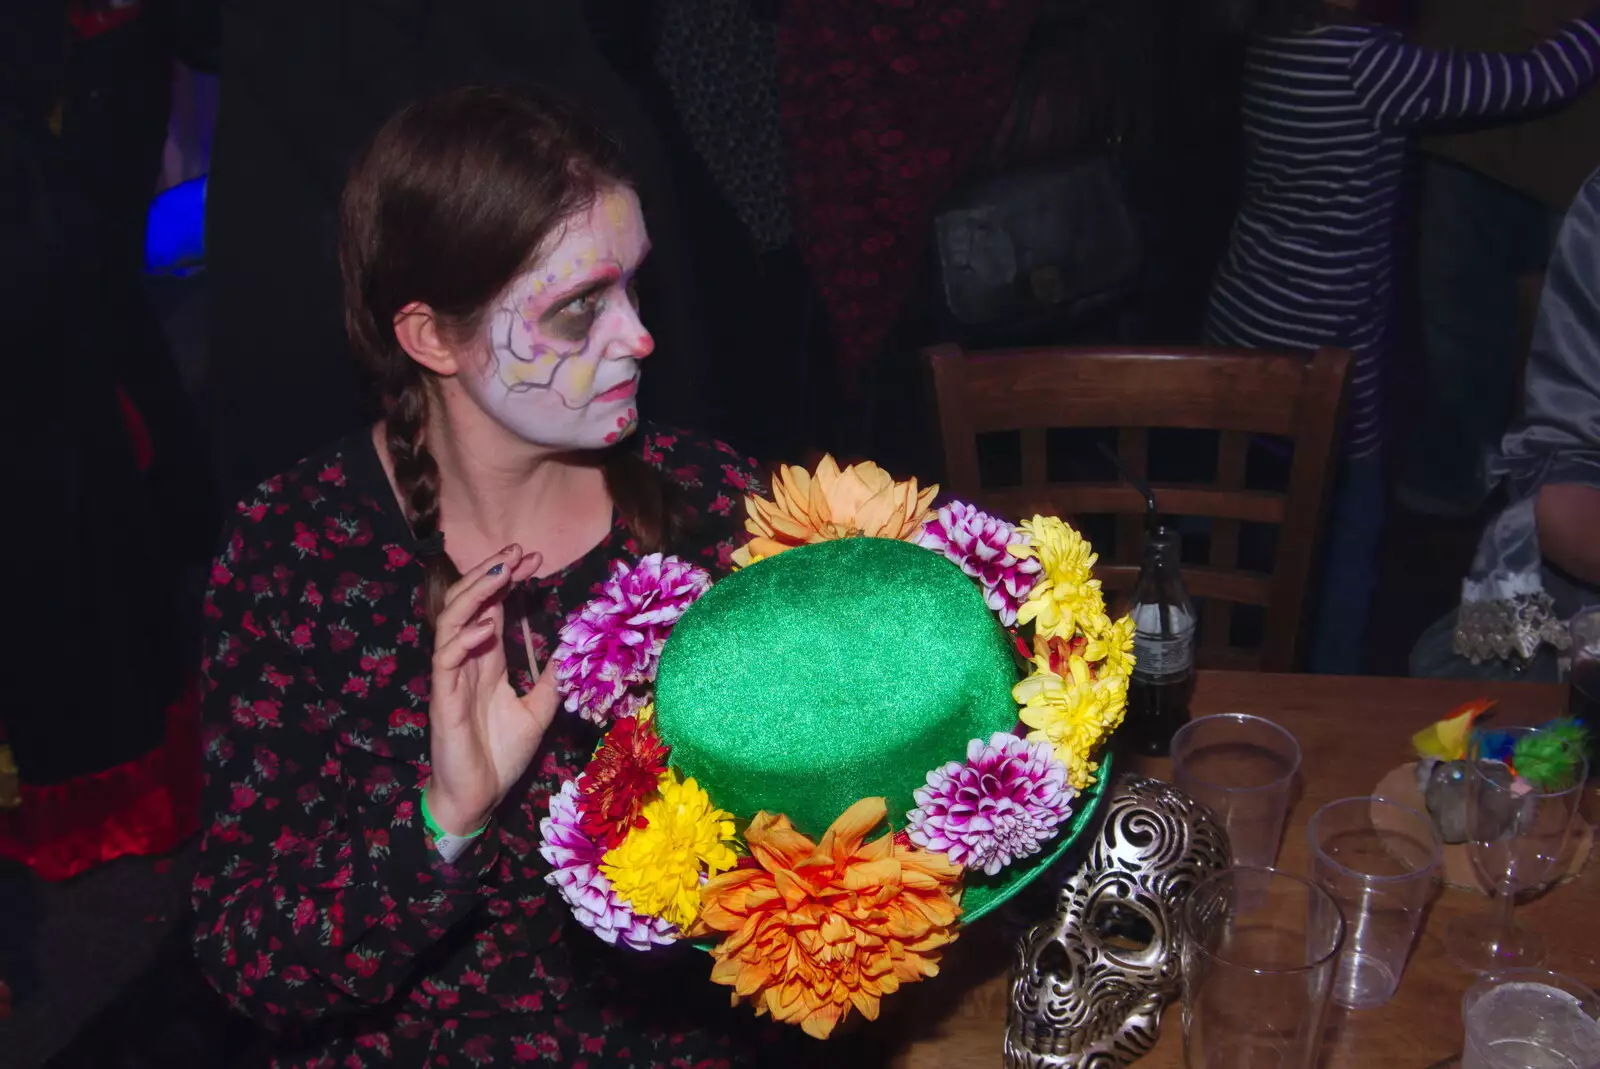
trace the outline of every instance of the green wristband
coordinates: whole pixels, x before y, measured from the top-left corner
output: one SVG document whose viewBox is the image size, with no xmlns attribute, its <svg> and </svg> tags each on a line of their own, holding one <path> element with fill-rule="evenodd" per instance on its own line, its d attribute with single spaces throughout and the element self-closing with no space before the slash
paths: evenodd
<svg viewBox="0 0 1600 1069">
<path fill-rule="evenodd" d="M 478 829 L 466 835 L 453 835 L 445 831 L 438 825 L 429 808 L 427 800 L 427 789 L 425 784 L 420 791 L 421 811 L 425 830 L 433 841 L 434 847 L 446 861 L 452 861 L 464 851 L 471 841 L 481 835 L 489 825 L 486 823 Z"/>
</svg>

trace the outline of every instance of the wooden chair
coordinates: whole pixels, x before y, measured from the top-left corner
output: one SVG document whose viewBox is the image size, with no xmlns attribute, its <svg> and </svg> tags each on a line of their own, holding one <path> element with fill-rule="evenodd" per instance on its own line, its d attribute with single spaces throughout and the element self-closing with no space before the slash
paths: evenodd
<svg viewBox="0 0 1600 1069">
<path fill-rule="evenodd" d="M 1300 662 L 1302 620 L 1330 486 L 1351 355 L 1327 348 L 1312 356 L 1201 348 L 1159 350 L 1054 348 L 966 353 L 953 345 L 924 352 L 944 453 L 946 491 L 1014 521 L 1038 513 L 1062 515 L 1116 514 L 1115 546 L 1100 546 L 1099 573 L 1108 593 L 1130 588 L 1137 580 L 1145 506 L 1139 493 L 1125 483 L 1050 483 L 1046 470 L 1047 428 L 1116 428 L 1118 458 L 1136 477 L 1148 479 L 1150 427 L 1220 431 L 1215 483 L 1154 486 L 1158 506 L 1164 515 L 1211 517 L 1212 531 L 1209 565 L 1183 568 L 1189 593 L 1203 604 L 1198 659 L 1205 666 L 1290 671 Z M 1258 433 L 1292 439 L 1294 452 L 1286 494 L 1246 489 L 1246 465 L 1250 439 Z M 980 484 L 977 435 L 1000 431 L 1021 431 L 1021 486 L 986 488 Z M 1270 575 L 1239 568 L 1240 521 L 1278 525 L 1277 553 Z M 1233 604 L 1260 605 L 1266 614 L 1263 644 L 1256 651 L 1233 647 L 1229 641 Z"/>
</svg>

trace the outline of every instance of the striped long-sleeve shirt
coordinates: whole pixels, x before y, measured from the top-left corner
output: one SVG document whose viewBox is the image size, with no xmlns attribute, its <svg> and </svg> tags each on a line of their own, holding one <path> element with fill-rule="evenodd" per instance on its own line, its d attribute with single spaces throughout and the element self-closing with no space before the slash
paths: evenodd
<svg viewBox="0 0 1600 1069">
<path fill-rule="evenodd" d="M 1394 225 L 1408 130 L 1425 123 L 1469 117 L 1510 116 L 1569 100 L 1600 77 L 1600 14 L 1591 14 L 1524 54 L 1441 51 L 1414 46 L 1390 29 L 1341 23 L 1255 41 L 1247 58 L 1243 119 L 1247 150 L 1244 198 L 1211 293 L 1207 337 L 1214 344 L 1283 349 L 1339 345 L 1357 354 L 1346 455 L 1371 455 L 1379 446 L 1379 389 L 1393 263 Z"/>
</svg>

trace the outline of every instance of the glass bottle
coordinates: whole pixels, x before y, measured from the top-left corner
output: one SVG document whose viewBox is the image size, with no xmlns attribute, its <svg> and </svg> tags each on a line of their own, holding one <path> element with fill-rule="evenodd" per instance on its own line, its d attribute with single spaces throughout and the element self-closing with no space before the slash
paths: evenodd
<svg viewBox="0 0 1600 1069">
<path fill-rule="evenodd" d="M 1123 745 L 1130 753 L 1166 757 L 1174 733 L 1189 719 L 1189 707 L 1194 681 L 1194 660 L 1197 632 L 1197 614 L 1180 575 L 1181 543 L 1177 531 L 1160 524 L 1147 531 L 1140 575 L 1128 604 L 1135 626 L 1134 648 L 1136 663 L 1130 680 L 1126 721 L 1119 734 L 1123 736 Z"/>
</svg>

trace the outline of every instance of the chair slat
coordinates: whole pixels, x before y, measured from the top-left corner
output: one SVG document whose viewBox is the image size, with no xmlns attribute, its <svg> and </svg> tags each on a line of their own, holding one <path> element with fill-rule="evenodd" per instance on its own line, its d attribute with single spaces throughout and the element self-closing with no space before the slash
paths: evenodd
<svg viewBox="0 0 1600 1069">
<path fill-rule="evenodd" d="M 1220 435 L 1216 484 L 1220 491 L 1236 493 L 1245 489 L 1249 443 L 1249 434 L 1228 430 Z M 1219 518 L 1212 522 L 1210 564 L 1214 569 L 1229 570 L 1237 567 L 1241 526 L 1237 519 Z M 1214 600 L 1206 603 L 1203 610 L 1201 643 L 1204 648 L 1217 649 L 1228 647 L 1231 641 L 1232 607 L 1227 601 Z"/>
<path fill-rule="evenodd" d="M 1300 357 L 1220 350 L 1156 353 L 1121 350 L 1080 351 L 1069 361 L 1060 360 L 1061 350 L 1018 350 L 968 356 L 965 379 L 967 403 L 974 432 L 1059 427 L 1163 427 L 1244 431 L 1295 437 L 1307 360 Z"/>
<path fill-rule="evenodd" d="M 1138 492 L 1123 484 L 1085 483 L 1059 483 L 1036 487 L 1006 488 L 980 491 L 975 499 L 985 502 L 991 511 L 1014 521 L 1044 510 L 1060 515 L 1118 514 L 1136 516 L 1142 533 L 1144 502 Z M 1284 495 L 1266 491 L 1250 492 L 1230 492 L 1204 487 L 1158 485 L 1152 488 L 1164 514 L 1171 515 L 1223 517 L 1257 523 L 1278 524 L 1284 522 L 1288 500 Z M 1118 561 L 1138 560 L 1137 549 L 1131 556 L 1118 552 Z"/>
<path fill-rule="evenodd" d="M 1117 451 L 1119 459 L 1130 473 L 1147 482 L 1149 453 L 1148 432 L 1142 427 L 1121 427 L 1117 433 Z M 1119 509 L 1116 531 L 1116 560 L 1128 563 L 1139 561 L 1141 555 L 1145 522 L 1144 515 L 1131 515 Z"/>
<path fill-rule="evenodd" d="M 1184 582 L 1192 598 L 1200 599 L 1218 598 L 1240 604 L 1269 606 L 1272 588 L 1272 574 L 1240 570 L 1220 571 L 1207 567 L 1185 567 L 1183 571 Z M 1102 580 L 1103 589 L 1117 591 L 1131 589 L 1138 577 L 1139 569 L 1136 565 L 1098 565 L 1094 573 Z"/>
</svg>

